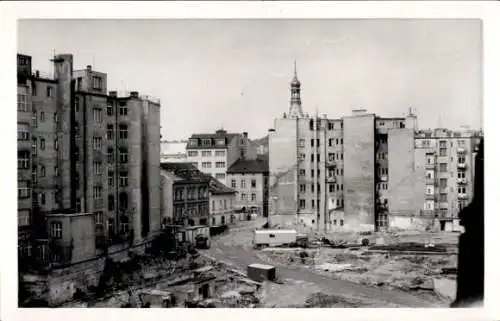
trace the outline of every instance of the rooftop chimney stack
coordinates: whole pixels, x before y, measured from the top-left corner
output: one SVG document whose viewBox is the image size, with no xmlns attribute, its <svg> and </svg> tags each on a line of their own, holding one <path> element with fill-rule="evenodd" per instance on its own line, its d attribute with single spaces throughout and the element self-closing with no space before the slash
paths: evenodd
<svg viewBox="0 0 500 321">
<path fill-rule="evenodd" d="M 92 71 L 92 66 L 91 65 L 87 65 L 86 69 L 89 71 Z"/>
</svg>

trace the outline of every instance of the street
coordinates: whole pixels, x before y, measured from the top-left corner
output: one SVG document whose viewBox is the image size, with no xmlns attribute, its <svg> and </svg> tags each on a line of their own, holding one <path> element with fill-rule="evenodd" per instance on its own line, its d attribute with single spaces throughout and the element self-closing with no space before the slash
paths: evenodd
<svg viewBox="0 0 500 321">
<path fill-rule="evenodd" d="M 399 306 L 412 307 L 438 307 L 437 302 L 432 302 L 402 291 L 384 289 L 362 285 L 351 282 L 323 276 L 301 267 L 290 267 L 280 264 L 273 263 L 278 269 L 278 274 L 280 279 L 290 279 L 309 283 L 313 283 L 326 292 L 334 293 L 349 298 L 374 300 L 380 303 L 395 304 Z M 214 237 L 212 241 L 212 248 L 205 253 L 219 261 L 227 263 L 242 271 L 246 272 L 246 267 L 252 263 L 258 263 L 269 264 L 258 257 L 257 251 L 252 248 L 251 243 L 253 230 L 265 223 L 265 219 L 259 219 L 249 222 L 243 222 L 241 226 L 238 226 L 230 230 L 228 234 Z"/>
</svg>

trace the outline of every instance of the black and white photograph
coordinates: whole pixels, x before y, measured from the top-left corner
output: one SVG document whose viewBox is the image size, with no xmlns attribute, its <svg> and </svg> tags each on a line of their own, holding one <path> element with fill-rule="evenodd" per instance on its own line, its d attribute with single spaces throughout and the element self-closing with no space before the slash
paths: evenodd
<svg viewBox="0 0 500 321">
<path fill-rule="evenodd" d="M 25 308 L 367 308 L 484 308 L 485 271 L 484 158 L 484 21 L 477 18 L 380 18 L 138 19 L 63 19 L 18 19 L 16 23 L 17 151 L 17 180 L 17 292 L 17 308 Z"/>
</svg>

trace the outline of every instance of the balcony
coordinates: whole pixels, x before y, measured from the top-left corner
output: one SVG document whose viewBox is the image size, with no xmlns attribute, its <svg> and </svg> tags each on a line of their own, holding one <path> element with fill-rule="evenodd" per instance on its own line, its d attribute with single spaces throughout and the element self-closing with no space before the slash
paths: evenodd
<svg viewBox="0 0 500 321">
<path fill-rule="evenodd" d="M 459 193 L 458 195 L 458 199 L 461 200 L 466 200 L 468 199 L 468 195 L 464 193 Z"/>
<path fill-rule="evenodd" d="M 387 182 L 388 178 L 387 175 L 381 175 L 379 178 L 381 182 Z"/>
<path fill-rule="evenodd" d="M 466 163 L 457 163 L 457 168 L 460 169 L 466 169 L 467 167 Z"/>
<path fill-rule="evenodd" d="M 466 148 L 460 147 L 457 148 L 457 153 L 460 154 L 465 154 L 466 150 L 464 149 Z"/>
<path fill-rule="evenodd" d="M 336 177 L 334 176 L 328 176 L 326 180 L 327 180 L 328 183 L 336 183 Z"/>
<path fill-rule="evenodd" d="M 458 184 L 463 184 L 461 185 L 467 184 L 468 180 L 467 182 L 467 178 L 458 178 L 457 181 Z"/>
<path fill-rule="evenodd" d="M 425 199 L 428 200 L 434 200 L 435 196 L 434 194 L 427 194 L 426 192 L 425 197 Z"/>
<path fill-rule="evenodd" d="M 329 168 L 335 168 L 337 164 L 335 160 L 327 160 L 326 163 L 326 167 Z"/>
<path fill-rule="evenodd" d="M 434 169 L 435 167 L 435 163 L 426 163 L 424 167 L 426 168 L 424 169 Z"/>
</svg>

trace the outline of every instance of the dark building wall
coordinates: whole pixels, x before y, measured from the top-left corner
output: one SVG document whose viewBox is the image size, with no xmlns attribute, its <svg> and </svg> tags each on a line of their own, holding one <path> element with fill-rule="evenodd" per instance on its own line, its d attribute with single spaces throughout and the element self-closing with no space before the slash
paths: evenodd
<svg viewBox="0 0 500 321">
<path fill-rule="evenodd" d="M 351 227 L 355 228 L 362 224 L 374 224 L 374 219 L 375 177 L 374 173 L 375 165 L 375 139 L 374 114 L 363 114 L 350 116 L 344 118 L 344 153 L 344 188 L 345 224 Z"/>
</svg>

